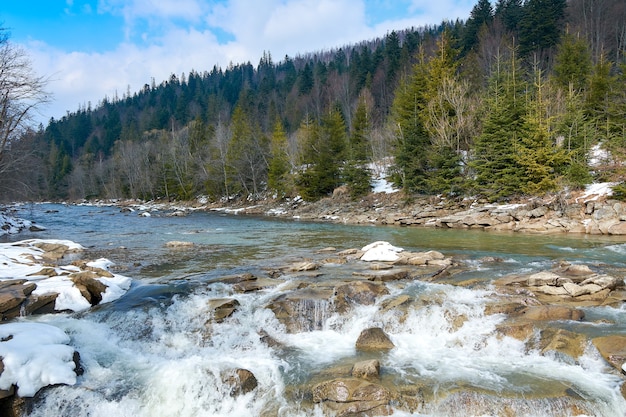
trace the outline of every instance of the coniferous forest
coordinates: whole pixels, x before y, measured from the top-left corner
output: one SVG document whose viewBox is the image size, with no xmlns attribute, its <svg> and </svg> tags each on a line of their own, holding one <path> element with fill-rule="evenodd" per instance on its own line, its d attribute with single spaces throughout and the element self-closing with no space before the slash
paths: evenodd
<svg viewBox="0 0 626 417">
<path fill-rule="evenodd" d="M 140 89 L 84 105 L 47 125 L 21 133 L 6 153 L 22 162 L 0 169 L 0 195 L 4 199 L 67 199 L 122 198 L 188 200 L 204 194 L 214 200 L 225 198 L 302 197 L 310 201 L 322 198 L 344 184 L 355 200 L 370 191 L 371 179 L 385 167 L 394 183 L 408 194 L 442 194 L 450 197 L 479 196 L 494 202 L 576 188 L 594 181 L 624 182 L 626 175 L 626 5 L 623 0 L 498 0 L 494 5 L 488 0 L 479 0 L 466 20 L 394 31 L 381 38 L 329 50 L 276 58 L 267 50 L 258 63 L 231 63 L 227 68 L 191 69 L 185 74 L 173 74 L 165 81 L 152 80 Z"/>
</svg>

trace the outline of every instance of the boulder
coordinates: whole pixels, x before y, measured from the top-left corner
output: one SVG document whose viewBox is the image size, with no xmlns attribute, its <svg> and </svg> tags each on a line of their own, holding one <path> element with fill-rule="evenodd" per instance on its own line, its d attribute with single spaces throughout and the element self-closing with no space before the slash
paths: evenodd
<svg viewBox="0 0 626 417">
<path fill-rule="evenodd" d="M 553 286 L 557 285 L 557 280 L 559 279 L 559 275 L 551 272 L 545 271 L 541 271 L 543 272 L 536 273 L 529 276 L 527 280 L 527 286 L 535 286 L 540 287 L 546 285 Z"/>
<path fill-rule="evenodd" d="M 25 315 L 42 314 L 49 314 L 55 312 L 55 303 L 59 293 L 49 293 L 48 294 L 36 295 L 30 295 L 27 299 L 22 305 L 23 309 Z"/>
<path fill-rule="evenodd" d="M 294 333 L 317 330 L 322 329 L 324 322 L 331 312 L 332 305 L 330 302 L 333 292 L 332 288 L 306 288 L 281 295 L 268 304 L 267 308 L 271 309 L 276 317 L 286 328 L 287 332 Z"/>
<path fill-rule="evenodd" d="M 543 305 L 539 306 L 530 306 L 520 311 L 520 315 L 529 320 L 538 321 L 572 320 L 579 321 L 584 318 L 584 312 L 581 310 L 565 306 L 555 305 Z"/>
<path fill-rule="evenodd" d="M 233 396 L 243 395 L 248 393 L 254 390 L 258 386 L 258 382 L 256 378 L 252 372 L 246 369 L 236 369 L 228 374 L 223 378 L 223 382 L 230 387 L 230 395 Z"/>
<path fill-rule="evenodd" d="M 320 266 L 318 263 L 309 261 L 305 261 L 298 263 L 289 267 L 289 271 L 292 272 L 297 272 L 312 271 L 316 270 L 320 268 Z"/>
<path fill-rule="evenodd" d="M 312 390 L 313 401 L 317 403 L 328 401 L 340 403 L 365 402 L 375 402 L 377 406 L 387 403 L 392 400 L 391 392 L 383 386 L 358 378 L 340 378 L 322 382 L 314 386 Z"/>
<path fill-rule="evenodd" d="M 624 372 L 622 367 L 626 360 L 626 336 L 622 335 L 611 335 L 609 336 L 599 337 L 592 340 L 594 345 L 604 359 L 620 372 Z"/>
<path fill-rule="evenodd" d="M 355 363 L 351 371 L 351 375 L 356 378 L 375 378 L 379 376 L 380 372 L 380 365 L 379 360 L 373 359 L 371 360 L 363 361 Z"/>
<path fill-rule="evenodd" d="M 213 314 L 213 318 L 216 322 L 220 323 L 225 319 L 233 314 L 240 305 L 240 304 L 236 299 L 226 298 L 221 298 L 219 299 L 213 299 L 208 301 L 208 307 L 212 310 Z"/>
<path fill-rule="evenodd" d="M 356 342 L 356 349 L 363 351 L 384 351 L 393 349 L 395 346 L 386 333 L 380 328 L 369 328 L 362 331 Z"/>
<path fill-rule="evenodd" d="M 384 285 L 367 281 L 352 281 L 335 287 L 334 294 L 334 302 L 338 312 L 346 312 L 353 304 L 370 305 L 375 303 L 377 298 L 382 295 L 387 295 L 390 293 Z"/>
<path fill-rule="evenodd" d="M 273 287 L 279 285 L 285 281 L 266 278 L 256 278 L 253 280 L 243 281 L 233 285 L 233 289 L 237 292 L 242 293 L 246 293 L 260 290 Z"/>
<path fill-rule="evenodd" d="M 385 269 L 381 270 L 376 270 L 356 272 L 353 273 L 354 275 L 363 277 L 371 281 L 377 281 L 381 282 L 394 281 L 406 279 L 410 277 L 410 271 L 403 269 Z"/>
<path fill-rule="evenodd" d="M 570 358 L 569 361 L 573 363 L 584 354 L 587 343 L 587 339 L 584 335 L 566 330 L 562 329 L 547 328 L 541 331 L 538 344 L 538 348 L 542 355 L 553 353 Z"/>
<path fill-rule="evenodd" d="M 575 264 L 571 264 L 573 265 L 568 265 L 560 271 L 563 275 L 575 277 L 588 276 L 595 274 L 587 265 Z"/>
<path fill-rule="evenodd" d="M 96 279 L 98 275 L 91 271 L 84 271 L 76 273 L 70 275 L 70 279 L 74 282 L 74 284 L 79 290 L 84 298 L 93 306 L 99 304 L 102 300 L 102 294 L 106 291 L 107 287 L 106 285 Z"/>
</svg>

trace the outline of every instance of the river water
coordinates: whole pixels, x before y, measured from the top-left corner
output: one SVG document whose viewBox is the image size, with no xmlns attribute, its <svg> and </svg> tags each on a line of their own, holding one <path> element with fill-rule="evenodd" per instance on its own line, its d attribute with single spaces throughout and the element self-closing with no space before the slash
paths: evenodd
<svg viewBox="0 0 626 417">
<path fill-rule="evenodd" d="M 328 369 L 352 363 L 360 357 L 353 346 L 360 332 L 367 327 L 383 327 L 397 347 L 380 357 L 383 378 L 392 378 L 395 385 L 422 386 L 426 401 L 411 414 L 397 410 L 394 415 L 465 415 L 558 416 L 573 415 L 626 416 L 626 403 L 620 393 L 621 378 L 612 371 L 591 345 L 576 362 L 556 355 L 542 355 L 515 339 L 495 336 L 502 315 L 484 315 L 484 306 L 491 292 L 486 285 L 475 289 L 420 281 L 388 283 L 390 297 L 402 294 L 429 301 L 400 319 L 392 310 L 382 314 L 377 305 L 356 307 L 349 315 L 329 314 L 322 301 L 315 313 L 319 326 L 308 332 L 288 333 L 266 306 L 285 290 L 285 286 L 249 293 L 234 293 L 231 286 L 218 282 L 219 277 L 247 272 L 262 276 L 271 268 L 315 257 L 318 250 L 360 248 L 379 239 L 411 251 L 437 250 L 469 266 L 456 279 L 487 281 L 506 275 L 550 269 L 559 259 L 600 267 L 616 275 L 626 270 L 626 239 L 597 236 L 545 236 L 451 230 L 341 225 L 197 212 L 179 218 L 154 210 L 149 217 L 120 212 L 120 208 L 43 204 L 19 206 L 18 216 L 32 220 L 48 228 L 44 231 L 3 238 L 14 240 L 33 238 L 70 239 L 86 247 L 88 257 L 105 256 L 116 263 L 116 271 L 135 280 L 127 295 L 117 301 L 80 314 L 58 314 L 29 318 L 59 327 L 69 334 L 83 361 L 85 372 L 76 385 L 49 388 L 37 401 L 28 416 L 110 417 L 115 416 L 323 416 L 320 406 L 306 404 L 305 386 L 310 377 Z M 554 325 L 594 337 L 609 334 L 626 334 L 626 309 L 619 307 L 589 307 L 584 322 L 562 322 Z M 258 381 L 258 387 L 247 395 L 231 396 L 222 381 L 224 373 L 236 368 L 250 369 Z M 224 322 L 207 326 L 209 299 L 229 297 L 239 300 L 240 308 Z M 348 270 L 340 265 L 328 265 L 318 280 L 347 277 Z M 165 246 L 168 241 L 194 242 L 193 248 L 174 250 Z M 260 333 L 280 341 L 280 349 L 260 341 Z M 449 316 L 463 316 L 463 325 L 453 327 Z M 501 258 L 503 262 L 484 262 L 485 257 Z"/>
</svg>

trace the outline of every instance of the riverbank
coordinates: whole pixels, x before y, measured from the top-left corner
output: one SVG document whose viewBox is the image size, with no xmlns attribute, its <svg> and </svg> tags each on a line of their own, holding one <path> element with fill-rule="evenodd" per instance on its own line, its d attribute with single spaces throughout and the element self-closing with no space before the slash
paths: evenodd
<svg viewBox="0 0 626 417">
<path fill-rule="evenodd" d="M 401 192 L 390 192 L 389 187 L 381 192 L 374 192 L 356 201 L 350 198 L 346 189 L 340 187 L 331 196 L 315 202 L 308 202 L 299 197 L 288 199 L 265 198 L 254 200 L 235 199 L 211 202 L 203 196 L 193 201 L 176 202 L 124 200 L 104 200 L 74 203 L 90 205 L 115 205 L 145 217 L 157 211 L 168 211 L 170 216 L 183 216 L 190 211 L 203 210 L 221 212 L 230 214 L 263 216 L 334 223 L 465 229 L 475 229 L 487 231 L 547 234 L 568 233 L 598 235 L 626 235 L 626 203 L 611 198 L 610 183 L 589 185 L 585 190 L 570 192 L 566 191 L 543 197 L 520 199 L 504 204 L 497 204 L 474 199 L 452 200 L 437 196 L 407 196 Z M 0 235 L 38 227 L 27 220 L 18 219 L 3 214 L 0 218 Z"/>
<path fill-rule="evenodd" d="M 335 192 L 333 196 L 314 202 L 306 202 L 298 198 L 285 201 L 267 200 L 251 203 L 241 202 L 208 205 L 206 209 L 238 214 L 261 215 L 349 224 L 363 224 L 468 229 L 478 229 L 488 231 L 505 231 L 527 233 L 570 233 L 600 235 L 626 235 L 626 203 L 611 199 L 609 184 L 597 184 L 579 192 L 563 192 L 542 198 L 533 198 L 515 201 L 507 204 L 496 204 L 468 199 L 454 201 L 436 196 L 415 196 L 408 198 L 401 193 L 373 193 L 358 201 L 352 201 L 345 192 Z"/>
</svg>

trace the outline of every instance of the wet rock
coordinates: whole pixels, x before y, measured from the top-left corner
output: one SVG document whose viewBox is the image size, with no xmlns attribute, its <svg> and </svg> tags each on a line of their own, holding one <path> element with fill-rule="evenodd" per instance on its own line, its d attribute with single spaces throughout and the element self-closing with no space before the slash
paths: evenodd
<svg viewBox="0 0 626 417">
<path fill-rule="evenodd" d="M 393 349 L 395 346 L 386 333 L 380 328 L 370 328 L 362 331 L 357 340 L 355 345 L 357 350 L 366 351 L 384 351 Z"/>
<path fill-rule="evenodd" d="M 602 337 L 594 338 L 592 342 L 603 358 L 616 369 L 620 372 L 623 371 L 622 367 L 626 360 L 626 336 L 622 335 L 611 335 Z"/>
<path fill-rule="evenodd" d="M 90 271 L 84 271 L 72 274 L 69 276 L 76 288 L 80 291 L 82 296 L 93 306 L 99 304 L 102 300 L 102 295 L 106 290 L 107 286 L 96 279 L 99 276 L 95 273 Z"/>
<path fill-rule="evenodd" d="M 531 306 L 521 310 L 520 315 L 526 319 L 536 321 L 572 320 L 579 321 L 583 319 L 585 315 L 583 311 L 578 309 L 565 306 L 555 305 L 544 305 L 540 306 Z"/>
<path fill-rule="evenodd" d="M 322 403 L 333 411 L 333 415 L 339 416 L 358 415 L 364 415 L 359 413 L 369 412 L 367 415 L 389 415 L 391 410 L 386 409 L 393 397 L 391 392 L 386 388 L 382 386 L 362 379 L 354 378 L 339 378 L 320 383 L 314 386 L 312 390 L 313 401 L 317 403 Z M 374 409 L 378 409 L 376 413 L 370 414 Z"/>
<path fill-rule="evenodd" d="M 535 329 L 532 323 L 525 322 L 527 323 L 506 323 L 498 326 L 497 329 L 498 333 L 521 341 L 525 341 L 529 339 L 533 334 Z"/>
<path fill-rule="evenodd" d="M 270 288 L 279 285 L 285 281 L 280 280 L 265 278 L 258 278 L 251 280 L 243 281 L 233 285 L 233 289 L 237 292 L 241 293 L 245 293 L 257 291 L 264 289 Z"/>
<path fill-rule="evenodd" d="M 223 382 L 230 387 L 230 395 L 233 396 L 243 395 L 248 393 L 254 390 L 258 386 L 258 382 L 256 378 L 252 372 L 246 369 L 236 369 L 224 377 Z"/>
<path fill-rule="evenodd" d="M 25 416 L 27 412 L 32 401 L 32 399 L 28 399 L 16 396 L 13 395 L 0 400 L 0 415 L 4 417 L 20 417 Z"/>
<path fill-rule="evenodd" d="M 355 363 L 351 371 L 351 375 L 356 378 L 375 378 L 379 376 L 380 372 L 380 362 L 375 359 L 364 361 Z"/>
<path fill-rule="evenodd" d="M 251 273 L 244 273 L 244 274 L 224 276 L 216 279 L 211 282 L 221 282 L 227 284 L 237 284 L 242 282 L 253 281 L 259 279 Z"/>
<path fill-rule="evenodd" d="M 320 265 L 315 262 L 305 261 L 296 264 L 290 267 L 289 270 L 291 272 L 297 272 L 312 271 L 316 270 L 320 268 Z"/>
<path fill-rule="evenodd" d="M 403 294 L 396 297 L 391 298 L 386 300 L 381 303 L 381 311 L 388 311 L 396 309 L 402 306 L 407 306 L 412 302 L 412 298 L 405 294 Z"/>
<path fill-rule="evenodd" d="M 213 318 L 216 322 L 221 323 L 225 319 L 230 316 L 236 311 L 240 304 L 236 299 L 226 298 L 222 298 L 220 299 L 213 299 L 208 301 L 208 305 L 209 309 L 213 312 Z"/>
<path fill-rule="evenodd" d="M 344 312 L 348 310 L 351 306 L 356 304 L 365 305 L 373 305 L 378 297 L 389 294 L 389 292 L 384 285 L 366 281 L 353 281 L 335 287 L 334 294 L 334 301 L 337 311 Z"/>
<path fill-rule="evenodd" d="M 23 304 L 21 309 L 24 315 L 47 314 L 53 313 L 55 310 L 55 304 L 58 294 L 56 293 L 48 293 L 50 294 L 34 295 L 30 295 L 27 299 Z"/>
<path fill-rule="evenodd" d="M 286 327 L 287 332 L 294 333 L 317 330 L 321 329 L 326 319 L 332 311 L 330 300 L 333 293 L 332 288 L 306 288 L 281 295 L 272 301 L 267 307 L 272 310 L 277 319 Z"/>
<path fill-rule="evenodd" d="M 388 269 L 384 270 L 362 271 L 352 273 L 356 276 L 360 276 L 365 278 L 371 281 L 376 281 L 381 282 L 394 281 L 406 279 L 410 277 L 410 271 L 403 269 Z"/>
<path fill-rule="evenodd" d="M 165 247 L 168 248 L 178 249 L 189 248 L 193 247 L 196 245 L 192 242 L 184 241 L 168 241 L 170 242 L 166 242 Z"/>
<path fill-rule="evenodd" d="M 551 354 L 555 354 L 559 356 L 568 358 L 565 362 L 575 363 L 577 359 L 583 355 L 587 344 L 587 339 L 585 335 L 562 329 L 549 328 L 541 330 L 536 348 L 540 351 L 542 355 Z"/>
</svg>

